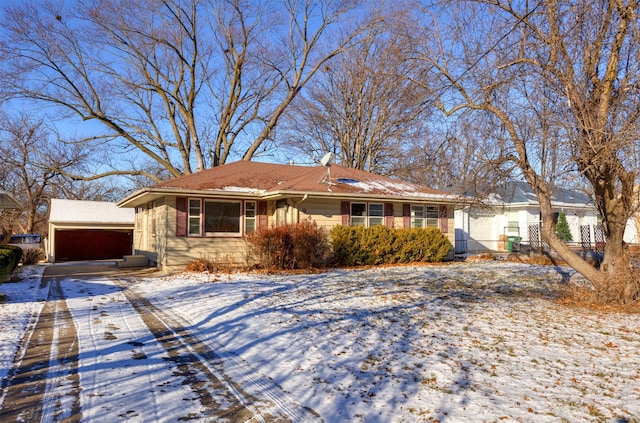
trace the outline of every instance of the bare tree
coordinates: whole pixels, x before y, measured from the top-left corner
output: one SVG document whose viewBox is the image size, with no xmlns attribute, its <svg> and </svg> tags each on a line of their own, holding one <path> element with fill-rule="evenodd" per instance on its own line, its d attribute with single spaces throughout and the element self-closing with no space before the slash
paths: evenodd
<svg viewBox="0 0 640 423">
<path fill-rule="evenodd" d="M 423 80 L 423 87 L 439 96 L 441 110 L 464 119 L 481 116 L 487 124 L 491 123 L 493 162 L 505 166 L 513 165 L 536 193 L 542 214 L 543 237 L 563 259 L 594 284 L 598 302 L 636 303 L 640 296 L 640 279 L 631 269 L 629 252 L 623 241 L 625 225 L 633 212 L 634 186 L 638 181 L 640 158 L 638 115 L 640 111 L 640 90 L 638 14 L 640 5 L 634 1 L 614 0 L 607 2 L 516 2 L 480 0 L 447 4 L 446 8 L 425 8 L 427 22 L 423 28 L 421 42 L 415 56 L 430 73 L 432 80 Z M 555 235 L 551 199 L 555 182 L 567 174 L 587 179 L 602 219 L 606 240 L 604 261 L 598 270 L 572 251 Z"/>
<path fill-rule="evenodd" d="M 404 41 L 401 30 L 404 19 L 410 19 L 406 9 L 394 8 L 395 15 L 389 11 L 372 13 L 386 13 L 378 18 L 378 28 L 359 40 L 352 49 L 326 63 L 322 71 L 290 111 L 285 133 L 287 144 L 294 152 L 316 160 L 328 152 L 336 154 L 338 162 L 344 166 L 381 173 L 388 173 L 393 170 L 393 158 L 406 148 L 411 139 L 424 139 L 426 134 L 427 100 L 425 93 L 415 90 L 411 81 L 414 76 L 414 70 L 406 60 Z"/>
<path fill-rule="evenodd" d="M 89 184 L 71 180 L 63 176 L 59 170 L 76 171 L 83 166 L 91 152 L 84 144 L 75 144 L 67 145 L 61 144 L 44 124 L 42 120 L 35 121 L 24 115 L 15 117 L 3 115 L 0 118 L 0 156 L 2 160 L 0 171 L 0 188 L 13 194 L 23 206 L 23 210 L 15 211 L 3 211 L 0 217 L 0 224 L 4 234 L 18 231 L 22 233 L 46 233 L 48 199 L 53 197 L 66 198 L 101 199 L 109 197 L 109 188 L 99 184 Z"/>
<path fill-rule="evenodd" d="M 54 107 L 61 117 L 96 123 L 90 129 L 108 143 L 110 150 L 128 156 L 137 153 L 151 160 L 160 170 L 176 176 L 224 163 L 229 157 L 250 160 L 271 137 L 282 113 L 324 63 L 341 52 L 363 28 L 354 17 L 344 23 L 358 2 L 325 0 L 250 1 L 246 0 L 108 0 L 102 1 L 79 0 L 65 3 L 31 3 L 5 8 L 5 26 L 0 47 L 5 57 L 3 85 L 6 96 L 25 99 Z M 148 163 L 137 161 L 131 168 L 108 171 L 101 175 L 129 173 L 159 180 L 166 176 L 148 170 Z"/>
</svg>

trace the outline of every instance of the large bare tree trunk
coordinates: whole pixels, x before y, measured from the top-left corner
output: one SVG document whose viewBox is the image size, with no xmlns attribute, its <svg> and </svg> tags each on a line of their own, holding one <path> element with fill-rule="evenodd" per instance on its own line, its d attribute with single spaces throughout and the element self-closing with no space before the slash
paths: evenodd
<svg viewBox="0 0 640 423">
<path fill-rule="evenodd" d="M 427 62 L 430 79 L 422 85 L 441 97 L 440 108 L 449 115 L 465 120 L 471 115 L 487 116 L 484 123 L 494 131 L 476 129 L 493 141 L 483 153 L 487 161 L 513 170 L 527 181 L 535 193 L 541 208 L 544 239 L 560 256 L 593 284 L 596 301 L 600 303 L 636 304 L 640 299 L 640 271 L 632 270 L 629 252 L 623 240 L 626 223 L 634 213 L 634 184 L 638 183 L 640 164 L 640 94 L 640 71 L 637 65 L 640 54 L 640 35 L 637 23 L 640 4 L 630 0 L 615 0 L 601 3 L 548 1 L 539 3 L 474 0 L 465 2 L 456 1 L 437 13 L 444 13 L 424 31 L 422 61 Z M 554 186 L 579 180 L 588 182 L 596 206 L 602 219 L 606 243 L 604 258 L 599 269 L 594 268 L 564 244 L 555 234 L 552 198 Z"/>
</svg>

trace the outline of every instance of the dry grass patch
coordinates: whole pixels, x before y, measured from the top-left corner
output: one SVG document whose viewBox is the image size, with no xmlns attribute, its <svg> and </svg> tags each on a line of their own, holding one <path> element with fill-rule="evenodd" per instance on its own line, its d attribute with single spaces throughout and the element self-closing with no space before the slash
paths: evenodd
<svg viewBox="0 0 640 423">
<path fill-rule="evenodd" d="M 640 313 L 640 302 L 636 302 L 631 304 L 614 303 L 610 304 L 605 304 L 600 301 L 600 297 L 597 291 L 590 287 L 572 285 L 568 285 L 562 290 L 557 302 L 562 305 L 571 307 L 587 309 L 595 311 L 613 313 L 620 313 L 635 314 Z"/>
</svg>

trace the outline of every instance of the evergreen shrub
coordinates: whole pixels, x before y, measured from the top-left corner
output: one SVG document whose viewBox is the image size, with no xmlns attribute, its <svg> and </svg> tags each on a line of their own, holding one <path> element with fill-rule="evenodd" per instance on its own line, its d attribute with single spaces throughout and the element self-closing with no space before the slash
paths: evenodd
<svg viewBox="0 0 640 423">
<path fill-rule="evenodd" d="M 0 245 L 0 282 L 3 282 L 17 267 L 21 259 L 23 253 L 21 248 L 16 246 L 8 245 Z"/>
<path fill-rule="evenodd" d="M 336 264 L 345 266 L 407 263 L 416 262 L 440 262 L 445 260 L 452 247 L 446 235 L 442 234 L 439 229 L 433 227 L 405 229 L 393 229 L 380 225 L 368 228 L 360 226 L 353 227 L 339 226 L 334 227 L 331 232 L 333 252 L 333 257 Z"/>
<path fill-rule="evenodd" d="M 556 225 L 556 233 L 558 237 L 562 240 L 566 242 L 573 241 L 572 235 L 570 229 L 565 213 L 561 212 L 558 217 L 558 221 Z"/>
<path fill-rule="evenodd" d="M 251 252 L 257 258 L 259 265 L 266 269 L 273 270 L 307 269 L 324 265 L 331 251 L 328 232 L 323 228 L 319 227 L 310 219 L 297 224 L 283 225 L 271 228 L 261 229 L 252 233 L 247 236 Z"/>
</svg>

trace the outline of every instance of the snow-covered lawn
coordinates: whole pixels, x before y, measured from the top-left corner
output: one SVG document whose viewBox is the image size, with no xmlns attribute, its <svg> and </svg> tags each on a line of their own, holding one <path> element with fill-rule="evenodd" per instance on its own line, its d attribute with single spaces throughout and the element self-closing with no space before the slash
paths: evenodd
<svg viewBox="0 0 640 423">
<path fill-rule="evenodd" d="M 530 421 L 593 420 L 640 416 L 640 321 L 637 316 L 595 313 L 558 306 L 550 299 L 564 277 L 571 276 L 552 267 L 501 263 L 471 263 L 440 266 L 396 267 L 306 275 L 269 276 L 249 275 L 217 276 L 185 275 L 143 281 L 135 287 L 156 303 L 172 309 L 190 321 L 201 337 L 221 346 L 220 352 L 239 356 L 293 394 L 297 401 L 316 410 L 327 421 L 411 421 L 437 419 L 441 421 L 489 421 L 507 419 Z"/>
<path fill-rule="evenodd" d="M 187 328 L 229 364 L 245 362 L 252 373 L 266 375 L 288 392 L 294 401 L 316 411 L 326 422 L 453 421 L 640 421 L 640 320 L 637 315 L 607 314 L 564 307 L 552 301 L 563 280 L 573 276 L 569 269 L 497 262 L 478 262 L 428 266 L 389 267 L 360 270 L 337 270 L 312 275 L 282 275 L 236 274 L 228 275 L 186 274 L 130 280 L 128 285 L 157 306 L 176 315 L 191 325 Z M 6 292 L 11 300 L 0 305 L 0 361 L 4 377 L 17 344 L 13 340 L 29 321 L 28 315 L 39 310 L 37 283 L 27 281 L 0 285 L 0 293 Z M 241 383 L 247 375 L 228 369 Z M 98 386 L 85 386 L 81 387 L 88 392 L 97 391 Z M 19 284 L 32 295 L 19 294 Z"/>
</svg>

